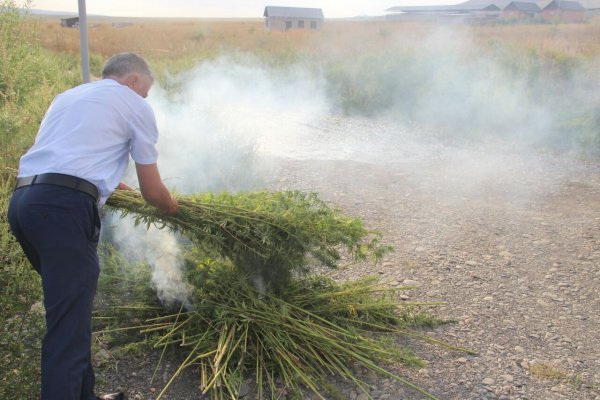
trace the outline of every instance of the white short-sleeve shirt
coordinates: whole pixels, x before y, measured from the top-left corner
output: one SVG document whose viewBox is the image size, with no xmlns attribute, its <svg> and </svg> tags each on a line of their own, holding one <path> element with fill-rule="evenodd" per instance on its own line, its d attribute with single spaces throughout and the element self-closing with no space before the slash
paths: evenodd
<svg viewBox="0 0 600 400">
<path fill-rule="evenodd" d="M 66 91 L 55 98 L 43 119 L 34 144 L 25 155 L 21 157 L 18 176 L 24 177 L 45 173 L 61 173 L 75 176 L 88 180 L 98 188 L 101 206 L 118 185 L 128 164 L 130 155 L 136 163 L 147 165 L 156 163 L 158 155 L 156 147 L 158 133 L 155 117 L 151 107 L 144 99 L 128 87 L 109 78 L 81 85 Z"/>
</svg>

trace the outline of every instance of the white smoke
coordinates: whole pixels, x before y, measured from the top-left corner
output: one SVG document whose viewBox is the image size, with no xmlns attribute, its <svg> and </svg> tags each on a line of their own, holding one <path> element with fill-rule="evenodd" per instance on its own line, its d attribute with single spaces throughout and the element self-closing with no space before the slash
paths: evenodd
<svg viewBox="0 0 600 400">
<path fill-rule="evenodd" d="M 347 160 L 368 163 L 403 163 L 404 174 L 417 186 L 427 182 L 444 197 L 461 202 L 465 194 L 485 192 L 489 187 L 500 187 L 514 194 L 515 200 L 528 198 L 528 182 L 517 182 L 518 171 L 544 168 L 545 161 L 522 147 L 513 155 L 510 146 L 495 150 L 493 146 L 461 148 L 461 144 L 488 130 L 491 138 L 526 143 L 539 143 L 558 123 L 556 105 L 567 104 L 570 98 L 590 98 L 591 104 L 600 104 L 592 83 L 600 70 L 583 65 L 580 77 L 574 68 L 570 87 L 560 97 L 534 98 L 527 78 L 517 75 L 495 57 L 502 58 L 495 52 L 473 56 L 474 43 L 464 30 L 433 29 L 430 37 L 420 37 L 406 49 L 406 39 L 398 38 L 398 42 L 373 57 L 357 52 L 356 59 L 339 58 L 330 52 L 326 58 L 338 68 L 329 75 L 313 65 L 270 66 L 251 56 L 236 54 L 205 62 L 153 89 L 148 99 L 155 111 L 159 128 L 159 170 L 168 187 L 182 193 L 249 190 L 263 187 L 280 158 Z M 185 284 L 182 280 L 179 241 L 165 232 L 131 228 L 131 220 L 122 220 L 115 232 L 123 252 L 139 255 L 153 264 L 153 281 L 163 301 L 183 301 L 186 295 Z M 362 90 L 367 97 L 356 99 L 377 104 L 383 96 L 388 103 L 370 117 L 351 117 L 337 113 Z M 335 179 L 339 171 L 321 170 L 322 179 Z M 131 168 L 124 181 L 136 186 L 135 172 Z M 350 91 L 334 91 L 351 79 Z M 554 82 L 536 82 L 537 87 L 553 87 Z"/>
<path fill-rule="evenodd" d="M 181 252 L 175 235 L 166 230 L 162 230 L 152 226 L 148 229 L 136 227 L 132 218 L 128 217 L 119 220 L 118 225 L 113 234 L 113 241 L 117 244 L 119 249 L 131 263 L 144 262 L 151 266 L 152 274 L 152 284 L 163 304 L 170 306 L 183 303 L 189 306 L 188 285 L 183 278 L 182 269 Z"/>
<path fill-rule="evenodd" d="M 327 103 L 322 82 L 305 69 L 297 67 L 284 70 L 266 67 L 251 57 L 233 59 L 224 57 L 214 61 L 202 64 L 176 78 L 180 90 L 170 94 L 159 88 L 151 94 L 150 101 L 156 111 L 161 137 L 159 145 L 161 174 L 165 177 L 173 178 L 172 185 L 182 192 L 194 192 L 206 190 L 225 190 L 234 191 L 260 185 L 260 177 L 264 175 L 255 157 L 257 152 L 263 151 L 283 138 L 288 141 L 292 135 L 298 134 L 302 123 L 316 119 L 327 113 Z"/>
<path fill-rule="evenodd" d="M 286 152 L 282 144 L 296 136 L 299 141 L 308 123 L 327 114 L 327 103 L 320 78 L 299 67 L 283 70 L 266 67 L 251 57 L 241 59 L 223 58 L 203 64 L 173 79 L 172 84 L 180 89 L 168 91 L 157 85 L 151 92 L 149 100 L 155 112 L 160 133 L 159 146 L 159 169 L 167 186 L 181 193 L 192 193 L 206 191 L 235 191 L 260 187 L 262 177 L 268 172 L 257 157 L 258 153 Z M 135 226 L 130 218 L 118 221 L 114 237 L 120 248 L 128 257 L 148 262 L 152 267 L 152 280 L 161 301 L 168 304 L 186 301 L 188 293 L 186 284 L 183 279 L 180 243 L 169 231 Z M 129 168 L 124 180 L 134 187 L 138 184 L 134 168 Z M 256 277 L 257 286 L 261 286 L 261 277 Z"/>
</svg>

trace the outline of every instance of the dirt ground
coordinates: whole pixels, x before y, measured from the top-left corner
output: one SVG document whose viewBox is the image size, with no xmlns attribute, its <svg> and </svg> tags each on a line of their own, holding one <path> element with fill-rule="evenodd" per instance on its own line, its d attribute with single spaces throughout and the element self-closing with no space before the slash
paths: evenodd
<svg viewBox="0 0 600 400">
<path fill-rule="evenodd" d="M 509 146 L 429 143 L 416 146 L 412 141 L 393 143 L 403 151 L 382 153 L 381 159 L 342 159 L 274 158 L 269 161 L 273 169 L 266 185 L 273 190 L 294 189 L 315 191 L 350 214 L 362 217 L 368 226 L 383 233 L 384 240 L 396 249 L 379 265 L 359 264 L 331 273 L 340 280 L 376 273 L 388 284 L 397 286 L 410 285 L 416 288 L 404 293 L 406 300 L 442 301 L 447 303 L 431 310 L 436 316 L 456 321 L 429 332 L 430 336 L 475 350 L 479 355 L 473 356 L 428 345 L 416 345 L 428 366 L 419 370 L 396 370 L 441 399 L 600 399 L 600 168 L 600 164 L 565 155 L 537 153 Z M 166 365 L 159 371 L 157 383 L 149 384 L 154 358 L 142 360 L 122 360 L 117 373 L 109 372 L 100 377 L 101 387 L 125 387 L 132 399 L 154 399 L 172 365 Z M 373 385 L 371 394 L 376 400 L 424 398 L 394 382 L 374 376 L 366 376 Z M 176 382 L 164 399 L 198 399 L 195 376 L 190 373 Z M 367 399 L 363 394 L 349 387 L 342 389 L 349 400 Z"/>
</svg>

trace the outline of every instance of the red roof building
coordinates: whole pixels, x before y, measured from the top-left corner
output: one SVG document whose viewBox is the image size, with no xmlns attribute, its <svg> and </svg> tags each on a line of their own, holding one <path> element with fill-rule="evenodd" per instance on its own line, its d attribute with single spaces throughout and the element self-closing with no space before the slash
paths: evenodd
<svg viewBox="0 0 600 400">
<path fill-rule="evenodd" d="M 555 22 L 579 23 L 585 21 L 585 8 L 579 3 L 575 1 L 568 1 L 552 0 L 542 11 L 543 18 L 548 21 Z"/>
</svg>

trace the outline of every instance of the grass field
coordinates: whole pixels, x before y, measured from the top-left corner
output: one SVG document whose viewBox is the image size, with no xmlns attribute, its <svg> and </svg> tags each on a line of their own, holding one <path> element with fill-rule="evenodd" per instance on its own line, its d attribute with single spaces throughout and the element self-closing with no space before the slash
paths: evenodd
<svg viewBox="0 0 600 400">
<path fill-rule="evenodd" d="M 547 130 L 554 143 L 597 152 L 600 148 L 600 99 L 597 93 L 600 80 L 600 19 L 596 18 L 585 24 L 551 25 L 518 25 L 441 27 L 429 24 L 345 21 L 328 21 L 322 31 L 265 32 L 261 20 L 131 20 L 132 25 L 114 29 L 109 19 L 91 20 L 90 41 L 92 73 L 98 77 L 103 63 L 110 54 L 123 51 L 135 51 L 148 58 L 160 82 L 164 84 L 165 76 L 226 55 L 248 54 L 273 69 L 300 65 L 325 77 L 328 92 L 339 112 L 372 116 L 386 113 L 417 122 L 439 124 L 456 133 L 472 118 L 473 112 L 486 117 L 471 126 L 481 130 L 507 132 L 513 127 L 492 107 L 501 103 L 509 91 L 521 91 L 528 104 L 542 103 L 555 114 Z M 0 0 L 0 228 L 0 378 L 0 399 L 35 398 L 38 390 L 39 341 L 43 328 L 38 308 L 32 306 L 40 301 L 41 293 L 39 281 L 8 232 L 6 209 L 18 160 L 33 141 L 39 123 L 49 103 L 56 94 L 79 83 L 78 54 L 78 30 L 60 28 L 58 19 L 26 17 L 17 12 L 12 1 Z M 446 91 L 469 97 L 472 103 L 469 114 L 447 113 L 436 119 L 421 112 Z M 497 103 L 480 106 L 481 98 L 498 98 Z M 483 83 L 487 91 L 480 96 L 473 95 Z M 448 86 L 449 82 L 461 82 L 461 90 Z M 482 67 L 494 64 L 492 74 Z"/>
<path fill-rule="evenodd" d="M 424 23 L 397 23 L 386 21 L 328 21 L 321 31 L 266 32 L 261 20 L 120 19 L 130 25 L 116 29 L 108 19 L 91 20 L 89 30 L 92 72 L 97 77 L 104 59 L 115 52 L 135 51 L 148 58 L 159 80 L 167 87 L 167 80 L 178 73 L 225 56 L 242 65 L 250 57 L 270 69 L 303 68 L 322 79 L 334 111 L 352 115 L 386 115 L 401 120 L 433 125 L 452 135 L 499 135 L 503 137 L 535 137 L 534 145 L 548 144 L 590 150 L 599 149 L 600 103 L 590 82 L 600 81 L 600 17 L 583 24 L 533 25 L 447 26 Z M 30 25 L 43 48 L 55 54 L 76 58 L 79 50 L 79 30 L 61 28 L 57 19 L 34 20 Z M 461 109 L 449 107 L 457 100 L 465 100 Z M 543 123 L 532 123 L 531 119 L 544 119 Z"/>
<path fill-rule="evenodd" d="M 427 23 L 376 21 L 328 21 L 320 31 L 298 30 L 283 32 L 266 32 L 263 20 L 241 20 L 131 19 L 122 21 L 131 24 L 122 28 L 113 28 L 112 21 L 91 19 L 89 34 L 91 51 L 106 57 L 118 51 L 135 51 L 151 58 L 167 57 L 175 59 L 193 56 L 200 57 L 230 51 L 243 51 L 263 53 L 273 56 L 280 56 L 290 51 L 304 53 L 316 58 L 334 54 L 341 57 L 367 51 L 378 51 L 399 46 L 418 47 L 422 39 L 441 26 Z M 471 37 L 475 53 L 485 50 L 490 44 L 495 42 L 545 54 L 560 54 L 564 57 L 597 57 L 600 52 L 600 17 L 585 24 L 533 25 L 452 26 L 452 30 Z M 45 18 L 37 21 L 36 30 L 43 46 L 51 51 L 77 54 L 79 50 L 79 30 L 61 28 L 59 19 Z"/>
<path fill-rule="evenodd" d="M 420 123 L 441 122 L 455 132 L 462 131 L 474 113 L 484 120 L 475 130 L 488 132 L 498 130 L 504 134 L 513 129 L 504 122 L 516 116 L 488 113 L 484 109 L 502 108 L 515 100 L 498 100 L 508 92 L 524 92 L 516 102 L 534 104 L 545 101 L 544 108 L 560 110 L 541 135 L 559 143 L 589 148 L 599 145 L 595 132 L 599 126 L 598 101 L 586 82 L 598 81 L 600 66 L 600 17 L 583 24 L 547 24 L 472 26 L 440 25 L 429 23 L 401 23 L 385 21 L 330 21 L 319 31 L 266 32 L 262 20 L 120 19 L 91 19 L 89 30 L 92 72 L 97 77 L 104 59 L 115 52 L 135 51 L 150 59 L 159 81 L 200 64 L 225 56 L 236 58 L 251 56 L 270 68 L 289 68 L 299 66 L 324 77 L 326 88 L 335 109 L 347 114 L 379 115 L 392 113 L 402 119 Z M 79 33 L 77 29 L 60 28 L 59 19 L 41 18 L 31 22 L 31 26 L 43 48 L 55 53 L 77 57 L 79 49 Z M 472 99 L 462 111 L 442 110 L 438 120 L 428 118 L 440 104 L 432 104 L 432 97 L 442 97 L 447 95 Z M 493 91 L 480 98 L 479 92 L 484 85 Z M 464 87 L 460 90 L 448 83 L 441 84 L 441 79 Z M 120 28 L 112 27 L 115 22 L 131 24 Z M 488 99 L 498 99 L 496 103 L 484 104 Z M 568 106 L 564 107 L 566 93 L 569 98 Z M 456 99 L 444 98 L 444 102 L 449 103 Z"/>
</svg>

